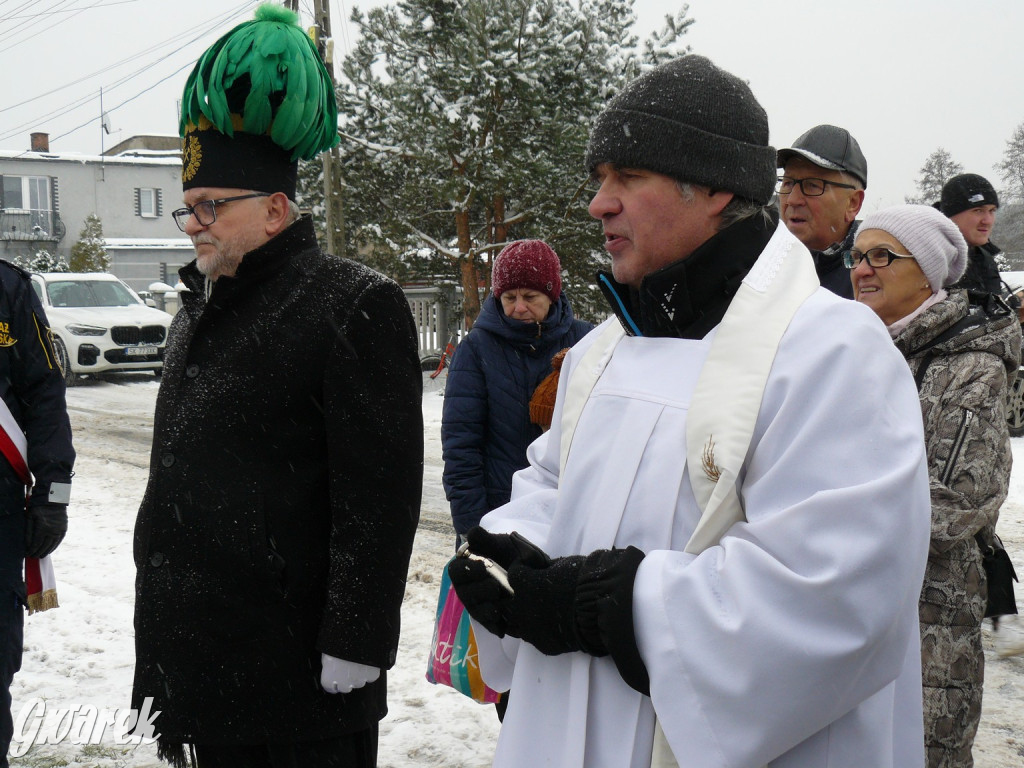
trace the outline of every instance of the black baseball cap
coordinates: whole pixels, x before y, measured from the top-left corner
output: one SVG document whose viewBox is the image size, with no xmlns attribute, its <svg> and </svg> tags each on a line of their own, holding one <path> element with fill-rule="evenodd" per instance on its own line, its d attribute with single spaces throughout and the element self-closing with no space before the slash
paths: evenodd
<svg viewBox="0 0 1024 768">
<path fill-rule="evenodd" d="M 867 183 L 867 163 L 858 143 L 847 130 L 836 126 L 824 124 L 813 127 L 798 138 L 791 148 L 780 149 L 777 154 L 777 166 L 782 169 L 790 158 L 797 155 L 820 167 L 832 170 L 847 172 L 857 178 L 866 189 Z"/>
</svg>

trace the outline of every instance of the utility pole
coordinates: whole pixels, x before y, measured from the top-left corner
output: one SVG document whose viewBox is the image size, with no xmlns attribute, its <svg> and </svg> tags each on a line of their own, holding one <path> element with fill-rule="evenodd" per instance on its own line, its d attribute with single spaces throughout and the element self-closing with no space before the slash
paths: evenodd
<svg viewBox="0 0 1024 768">
<path fill-rule="evenodd" d="M 335 255 L 343 255 L 345 243 L 344 221 L 342 199 L 343 182 L 339 150 L 335 147 L 323 153 L 324 179 L 324 201 L 326 217 L 326 251 Z M 329 0 L 314 0 L 314 19 L 316 30 L 316 45 L 329 73 L 333 98 L 336 84 L 333 62 L 333 48 L 331 36 Z"/>
<path fill-rule="evenodd" d="M 99 95 L 100 119 L 100 145 L 101 149 L 100 156 L 100 169 L 101 181 L 105 181 L 105 134 L 108 124 L 103 105 L 103 90 L 100 86 Z"/>
</svg>

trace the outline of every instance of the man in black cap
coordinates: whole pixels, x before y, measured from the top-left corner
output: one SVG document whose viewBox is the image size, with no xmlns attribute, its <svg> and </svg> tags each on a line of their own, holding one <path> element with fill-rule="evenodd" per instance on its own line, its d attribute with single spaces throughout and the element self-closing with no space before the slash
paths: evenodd
<svg viewBox="0 0 1024 768">
<path fill-rule="evenodd" d="M 196 246 L 196 259 L 179 272 L 188 289 L 172 325 L 155 414 L 150 477 L 135 529 L 136 595 L 134 708 L 160 710 L 158 755 L 180 767 L 192 750 L 200 768 L 376 765 L 378 722 L 386 713 L 386 671 L 396 660 L 400 612 L 421 494 L 423 435 L 420 373 L 414 324 L 403 292 L 394 282 L 356 263 L 321 253 L 310 216 L 299 216 L 295 198 L 296 159 L 312 157 L 337 141 L 337 113 L 328 75 L 294 13 L 268 4 L 204 53 L 185 88 L 182 117 L 184 206 L 172 215 Z"/>
<path fill-rule="evenodd" d="M 859 223 L 856 219 L 864 200 L 867 178 L 867 163 L 858 143 L 847 130 L 836 126 L 824 124 L 813 127 L 798 138 L 792 147 L 778 150 L 777 163 L 783 174 L 778 180 L 779 206 L 782 220 L 793 234 L 810 249 L 821 284 L 837 295 L 852 299 L 853 295 L 848 269 L 843 266 L 842 252 L 852 247 Z"/>
<path fill-rule="evenodd" d="M 598 276 L 614 316 L 571 348 L 562 367 L 551 428 L 529 447 L 529 466 L 517 473 L 511 499 L 466 533 L 470 555 L 449 565 L 450 578 L 476 624 L 481 672 L 493 689 L 514 689 L 498 743 L 494 768 L 514 768 L 541 763 L 567 768 L 664 766 L 899 767 L 923 764 L 918 603 L 928 544 L 930 507 L 918 395 L 908 368 L 873 311 L 821 288 L 806 248 L 780 223 L 771 199 L 777 175 L 766 115 L 745 82 L 702 57 L 686 55 L 641 75 L 610 101 L 593 126 L 585 162 L 597 188 L 588 210 L 601 223 L 612 270 Z"/>
<path fill-rule="evenodd" d="M 999 294 L 1003 293 L 997 258 L 1002 251 L 989 239 L 995 219 L 995 213 L 999 206 L 998 195 L 989 181 L 980 175 L 967 173 L 955 176 L 948 180 L 943 187 L 940 200 L 936 205 L 941 212 L 957 224 L 969 247 L 967 268 L 963 277 L 952 287 Z"/>
</svg>

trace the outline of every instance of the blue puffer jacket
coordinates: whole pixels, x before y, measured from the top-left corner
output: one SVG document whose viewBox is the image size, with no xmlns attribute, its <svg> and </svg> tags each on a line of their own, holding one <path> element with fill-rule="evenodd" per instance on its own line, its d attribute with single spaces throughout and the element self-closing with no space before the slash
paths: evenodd
<svg viewBox="0 0 1024 768">
<path fill-rule="evenodd" d="M 476 525 L 486 512 L 509 501 L 513 473 L 527 465 L 526 452 L 528 445 L 541 434 L 541 428 L 529 421 L 529 401 L 536 387 L 551 372 L 550 361 L 557 352 L 581 339 L 594 326 L 575 318 L 564 292 L 541 324 L 526 323 L 506 317 L 498 300 L 492 295 L 486 300 L 472 331 L 459 345 L 448 372 L 442 418 L 443 483 L 456 531 L 462 535 Z"/>
</svg>

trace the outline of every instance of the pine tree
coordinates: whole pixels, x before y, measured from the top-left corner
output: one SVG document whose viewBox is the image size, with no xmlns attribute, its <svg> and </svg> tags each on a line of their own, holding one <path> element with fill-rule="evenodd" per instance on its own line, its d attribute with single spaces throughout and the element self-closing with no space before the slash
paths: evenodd
<svg viewBox="0 0 1024 768">
<path fill-rule="evenodd" d="M 106 272 L 109 267 L 109 258 L 106 251 L 100 218 L 95 214 L 89 214 L 86 218 L 78 240 L 71 248 L 70 268 L 73 272 Z"/>
<path fill-rule="evenodd" d="M 941 199 L 942 188 L 949 179 L 963 172 L 963 167 L 960 163 L 953 161 L 951 155 L 944 148 L 940 147 L 930 154 L 921 168 L 918 179 L 915 184 L 919 193 L 915 196 L 905 196 L 905 202 L 930 205 Z"/>
<path fill-rule="evenodd" d="M 1008 143 L 1002 161 L 994 167 L 1000 171 L 1002 180 L 1008 185 L 1003 192 L 1007 202 L 1015 201 L 1024 202 L 1024 123 L 1020 123 Z"/>
<path fill-rule="evenodd" d="M 1024 270 L 1024 202 L 1008 202 L 1001 205 L 996 213 L 996 217 L 992 232 L 992 241 L 1000 247 L 1006 262 L 1007 266 L 999 265 L 1001 271 L 1008 270 Z"/>
<path fill-rule="evenodd" d="M 323 161 L 319 158 L 310 161 L 302 160 L 298 161 L 297 197 L 296 201 L 302 210 L 311 212 L 315 231 L 321 248 L 326 250 L 326 226 L 324 200 Z"/>
<path fill-rule="evenodd" d="M 992 234 L 993 241 L 1001 247 L 1013 269 L 1024 268 L 1024 123 L 1021 123 L 1007 142 L 1002 161 L 994 166 L 1006 186 L 1000 190 L 1000 207 L 997 212 Z"/>
<path fill-rule="evenodd" d="M 346 254 L 402 279 L 448 275 L 462 285 L 465 322 L 470 326 L 480 310 L 479 288 L 489 282 L 489 261 L 508 241 L 528 237 L 544 238 L 556 249 L 567 274 L 564 284 L 579 315 L 592 317 L 599 299 L 593 276 L 605 258 L 598 229 L 586 213 L 585 172 L 582 165 L 590 124 L 609 96 L 644 67 L 686 51 L 676 45 L 691 23 L 684 8 L 642 52 L 630 30 L 634 23 L 633 0 L 401 0 L 395 4 L 352 15 L 359 28 L 359 44 L 345 61 L 338 93 L 342 118 Z"/>
<path fill-rule="evenodd" d="M 14 262 L 18 265 L 31 272 L 39 273 L 54 272 L 69 272 L 69 265 L 60 257 L 50 252 L 44 248 L 40 247 L 31 256 L 26 259 L 19 258 Z"/>
</svg>

